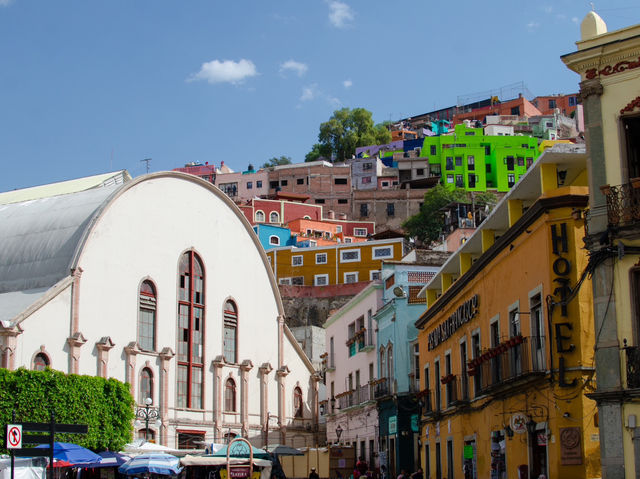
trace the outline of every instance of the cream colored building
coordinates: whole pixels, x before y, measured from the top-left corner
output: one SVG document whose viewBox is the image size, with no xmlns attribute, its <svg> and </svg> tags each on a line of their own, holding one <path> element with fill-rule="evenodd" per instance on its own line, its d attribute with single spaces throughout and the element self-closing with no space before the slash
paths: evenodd
<svg viewBox="0 0 640 479">
<path fill-rule="evenodd" d="M 113 377 L 129 383 L 138 406 L 151 397 L 163 423 L 150 425 L 148 434 L 162 444 L 178 448 L 201 448 L 203 442 L 224 442 L 227 436 L 242 435 L 259 447 L 267 442 L 303 446 L 317 443 L 318 376 L 285 323 L 280 295 L 265 254 L 245 217 L 227 196 L 211 184 L 192 175 L 165 171 L 107 185 L 96 183 L 88 190 L 79 184 L 25 201 L 0 205 L 0 366 L 11 369 L 51 367 L 69 373 Z M 136 436 L 146 432 L 136 428 Z"/>
<path fill-rule="evenodd" d="M 568 67 L 580 75 L 580 98 L 584 108 L 590 191 L 590 211 L 587 222 L 588 233 L 585 239 L 590 252 L 590 271 L 593 277 L 594 323 L 596 333 L 595 356 L 597 390 L 588 396 L 597 401 L 603 478 L 640 478 L 640 215 L 638 207 L 640 203 L 640 51 L 640 24 L 609 32 L 604 21 L 594 12 L 589 12 L 581 25 L 581 39 L 576 43 L 577 51 L 561 57 Z"/>
</svg>

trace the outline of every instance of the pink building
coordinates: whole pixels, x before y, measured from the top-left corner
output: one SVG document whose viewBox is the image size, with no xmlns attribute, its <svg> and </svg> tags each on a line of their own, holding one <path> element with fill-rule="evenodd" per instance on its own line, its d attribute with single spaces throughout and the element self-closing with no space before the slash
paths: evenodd
<svg viewBox="0 0 640 479">
<path fill-rule="evenodd" d="M 237 202 L 241 202 L 249 200 L 255 197 L 263 196 L 268 194 L 268 172 L 265 170 L 248 170 L 244 172 L 239 172 L 217 173 L 214 184 L 232 199 Z"/>
<path fill-rule="evenodd" d="M 180 168 L 174 168 L 173 171 L 181 172 L 191 174 L 199 177 L 211 183 L 214 183 L 216 174 L 216 170 L 214 165 L 207 162 L 204 165 L 200 163 L 191 162 Z"/>
<path fill-rule="evenodd" d="M 356 457 L 364 456 L 372 470 L 378 467 L 375 453 L 378 449 L 377 429 L 378 425 L 378 416 L 373 390 L 378 377 L 376 343 L 376 328 L 372 317 L 382 305 L 382 284 L 378 281 L 374 281 L 327 319 L 324 325 L 326 333 L 326 352 L 322 360 L 325 366 L 327 399 L 324 403 L 327 428 L 327 439 L 330 444 L 338 441 L 336 430 L 342 430 L 339 441 L 346 444 L 356 444 Z"/>
<path fill-rule="evenodd" d="M 252 225 L 259 223 L 268 223 L 280 225 L 286 224 L 296 219 L 304 218 L 318 221 L 322 219 L 322 208 L 321 206 L 292 201 L 252 198 L 245 204 L 239 205 L 240 209 Z"/>
</svg>

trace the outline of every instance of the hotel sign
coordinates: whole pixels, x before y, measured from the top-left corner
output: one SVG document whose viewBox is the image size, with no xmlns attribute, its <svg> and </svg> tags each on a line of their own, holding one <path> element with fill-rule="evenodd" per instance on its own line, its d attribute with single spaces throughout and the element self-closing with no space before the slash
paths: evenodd
<svg viewBox="0 0 640 479">
<path fill-rule="evenodd" d="M 432 331 L 428 334 L 428 350 L 434 349 L 440 344 L 449 338 L 455 331 L 475 317 L 478 313 L 478 296 L 477 294 L 466 301 L 459 306 L 454 313 L 449 316 L 445 321 L 440 324 Z"/>
</svg>

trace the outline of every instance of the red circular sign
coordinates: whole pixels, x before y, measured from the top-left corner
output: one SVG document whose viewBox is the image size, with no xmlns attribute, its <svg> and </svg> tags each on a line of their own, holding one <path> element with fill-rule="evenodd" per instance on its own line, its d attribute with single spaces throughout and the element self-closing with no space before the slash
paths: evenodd
<svg viewBox="0 0 640 479">
<path fill-rule="evenodd" d="M 7 433 L 7 440 L 8 448 L 19 448 L 21 445 L 22 438 L 21 440 L 22 432 L 20 426 L 9 426 Z"/>
</svg>

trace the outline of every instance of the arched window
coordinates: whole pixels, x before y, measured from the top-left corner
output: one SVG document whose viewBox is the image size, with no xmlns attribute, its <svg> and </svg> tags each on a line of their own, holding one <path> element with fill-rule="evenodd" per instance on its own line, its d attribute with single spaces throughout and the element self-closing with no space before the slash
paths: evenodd
<svg viewBox="0 0 640 479">
<path fill-rule="evenodd" d="M 154 441 L 155 439 L 155 431 L 151 429 L 146 430 L 143 428 L 138 430 L 138 439 L 145 439 L 148 441 Z"/>
<path fill-rule="evenodd" d="M 224 358 L 227 363 L 237 363 L 237 338 L 238 316 L 236 303 L 230 300 L 225 303 L 224 312 L 224 345 L 223 343 Z"/>
<path fill-rule="evenodd" d="M 279 214 L 276 212 L 274 211 L 270 213 L 270 223 L 279 223 Z"/>
<path fill-rule="evenodd" d="M 259 210 L 255 212 L 255 222 L 261 223 L 265 221 L 265 215 L 263 211 Z"/>
<path fill-rule="evenodd" d="M 204 293 L 204 270 L 200 259 L 192 250 L 183 254 L 180 260 L 179 269 L 178 333 L 177 356 L 177 407 L 202 409 L 202 389 L 204 360 L 203 355 L 204 346 L 203 341 L 205 300 Z"/>
<path fill-rule="evenodd" d="M 280 245 L 280 239 L 279 237 L 275 235 L 271 235 L 269 239 L 269 244 L 277 246 Z"/>
<path fill-rule="evenodd" d="M 380 349 L 380 370 L 379 368 L 380 374 L 384 377 L 386 377 L 385 374 L 387 371 L 385 349 L 383 345 Z"/>
<path fill-rule="evenodd" d="M 387 347 L 387 376 L 389 379 L 389 387 L 393 387 L 392 386 L 394 379 L 394 375 L 393 352 L 393 347 L 390 343 Z"/>
<path fill-rule="evenodd" d="M 35 355 L 33 362 L 33 369 L 38 371 L 42 371 L 46 369 L 46 368 L 50 366 L 50 362 L 48 356 L 44 353 L 41 352 Z"/>
<path fill-rule="evenodd" d="M 154 285 L 150 280 L 146 280 L 141 283 L 139 294 L 139 306 L 138 329 L 138 343 L 140 348 L 144 351 L 155 351 L 156 308 L 156 290 Z"/>
<path fill-rule="evenodd" d="M 230 412 L 236 412 L 236 385 L 233 379 L 229 378 L 226 382 L 225 387 L 225 397 L 224 395 L 225 403 L 225 411 Z"/>
<path fill-rule="evenodd" d="M 294 418 L 303 418 L 303 399 L 302 390 L 298 387 L 294 387 L 294 399 L 293 403 L 294 409 Z"/>
<path fill-rule="evenodd" d="M 139 384 L 140 382 L 139 393 L 139 398 L 138 400 L 139 404 L 145 404 L 145 400 L 149 397 L 153 401 L 153 378 L 152 371 L 146 367 L 141 370 L 140 375 Z"/>
</svg>

